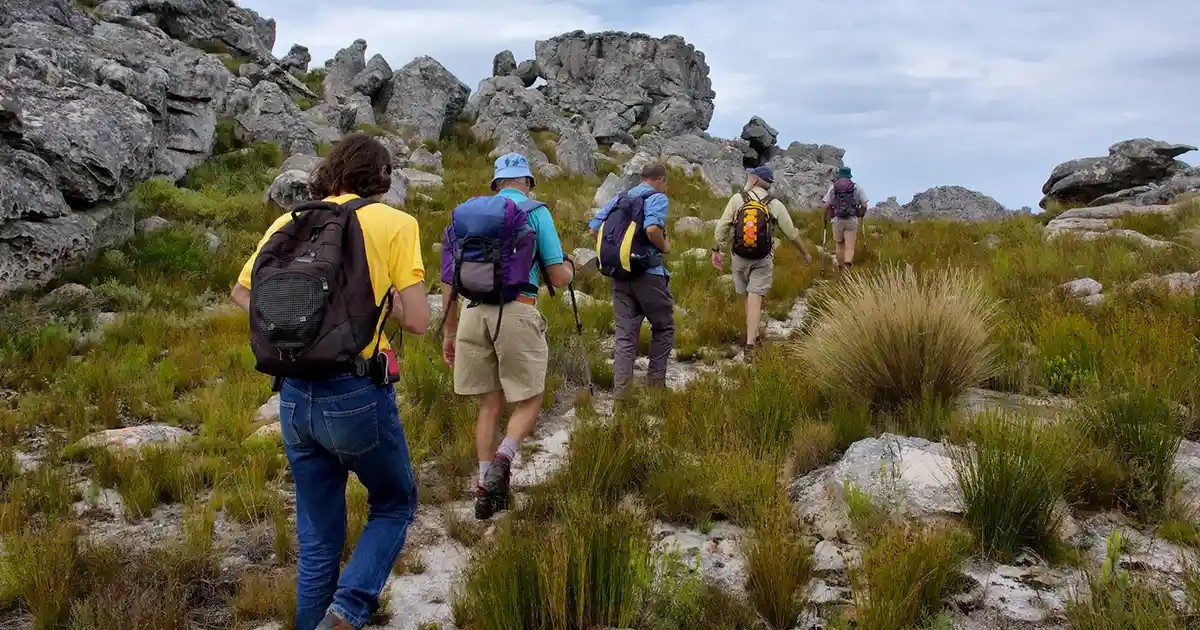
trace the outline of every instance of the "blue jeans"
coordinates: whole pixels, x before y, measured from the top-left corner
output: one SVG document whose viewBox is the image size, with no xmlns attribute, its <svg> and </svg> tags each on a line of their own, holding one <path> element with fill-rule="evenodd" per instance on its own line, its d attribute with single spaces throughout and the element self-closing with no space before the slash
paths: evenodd
<svg viewBox="0 0 1200 630">
<path fill-rule="evenodd" d="M 418 503 L 410 457 L 392 386 L 378 386 L 363 378 L 346 375 L 326 381 L 286 380 L 280 394 L 281 433 L 295 486 L 296 519 L 299 543 L 299 573 L 297 587 L 297 630 L 312 630 L 330 610 L 356 627 L 364 627 L 378 606 L 378 598 L 401 551 Z M 368 491 L 369 518 L 351 557 L 339 579 L 340 556 L 346 537 L 345 487 L 351 470 Z"/>
</svg>

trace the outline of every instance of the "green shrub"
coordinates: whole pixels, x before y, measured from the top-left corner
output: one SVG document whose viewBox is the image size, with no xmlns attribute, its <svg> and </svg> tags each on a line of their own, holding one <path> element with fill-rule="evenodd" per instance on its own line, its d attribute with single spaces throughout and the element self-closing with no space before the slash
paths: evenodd
<svg viewBox="0 0 1200 630">
<path fill-rule="evenodd" d="M 1153 516 L 1162 512 L 1175 487 L 1174 460 L 1184 432 L 1183 419 L 1171 399 L 1159 391 L 1137 389 L 1084 406 L 1077 414 L 1076 423 L 1084 438 L 1091 442 L 1091 455 L 1100 452 L 1101 457 L 1081 457 L 1078 465 L 1071 472 L 1070 488 L 1076 480 L 1080 482 L 1074 498 L 1097 507 L 1125 507 L 1143 516 Z M 1115 465 L 1115 469 L 1098 480 L 1094 475 L 1097 471 L 1096 460 Z M 1096 482 L 1105 480 L 1111 485 L 1101 486 Z"/>
<path fill-rule="evenodd" d="M 850 275 L 833 288 L 826 311 L 800 349 L 820 384 L 848 396 L 860 396 L 881 407 L 894 408 L 913 400 L 951 400 L 969 387 L 981 383 L 996 373 L 994 348 L 989 341 L 990 327 L 997 310 L 977 276 L 962 271 L 945 269 L 921 274 L 898 267 L 879 272 Z"/>
<path fill-rule="evenodd" d="M 746 566 L 748 578 L 747 589 L 751 600 L 758 612 L 776 629 L 785 630 L 793 627 L 806 604 L 804 595 L 812 574 L 812 548 L 803 538 L 799 529 L 791 519 L 789 506 L 783 505 L 769 511 L 750 536 L 745 546 Z"/>
<path fill-rule="evenodd" d="M 638 616 L 653 573 L 647 524 L 640 518 L 620 512 L 598 515 L 587 509 L 565 507 L 553 523 L 534 523 L 515 518 L 505 519 L 490 546 L 481 552 L 465 575 L 461 590 L 455 595 L 456 624 L 487 630 L 514 630 L 537 627 L 549 630 L 579 630 L 601 626 L 629 627 Z"/>
<path fill-rule="evenodd" d="M 958 568 L 969 553 L 971 539 L 958 530 L 950 528 L 934 528 L 924 529 L 901 525 L 888 529 L 868 543 L 864 550 L 861 566 L 851 570 L 851 581 L 856 609 L 857 628 L 861 630 L 890 630 L 916 627 L 937 617 L 942 609 L 942 598 L 961 589 L 963 580 Z"/>
<path fill-rule="evenodd" d="M 1043 554 L 1051 551 L 1056 542 L 1055 536 L 1063 515 L 1058 509 L 1075 449 L 1059 427 L 1039 425 L 1034 418 L 1015 419 L 996 414 L 986 414 L 977 419 L 971 429 L 975 445 L 950 447 L 950 453 L 964 502 L 964 520 L 972 530 L 985 555 L 1001 561 L 1009 561 L 1020 549 L 1027 548 Z"/>
</svg>

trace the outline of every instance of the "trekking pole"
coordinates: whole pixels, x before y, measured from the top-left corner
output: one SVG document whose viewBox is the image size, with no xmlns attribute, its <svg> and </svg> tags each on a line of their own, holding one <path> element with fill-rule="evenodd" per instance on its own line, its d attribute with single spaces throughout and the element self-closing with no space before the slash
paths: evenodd
<svg viewBox="0 0 1200 630">
<path fill-rule="evenodd" d="M 586 384 L 590 394 L 594 396 L 594 386 L 591 375 L 590 364 L 590 357 L 588 356 L 586 344 L 583 343 L 583 328 L 578 309 L 576 294 L 572 281 L 568 284 L 577 333 L 580 340 L 580 345 L 583 355 L 583 362 L 585 374 Z"/>
</svg>

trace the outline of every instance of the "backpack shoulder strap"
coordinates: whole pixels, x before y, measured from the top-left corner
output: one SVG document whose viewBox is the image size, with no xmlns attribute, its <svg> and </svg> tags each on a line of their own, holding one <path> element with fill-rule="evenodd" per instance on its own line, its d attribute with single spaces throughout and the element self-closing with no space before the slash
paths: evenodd
<svg viewBox="0 0 1200 630">
<path fill-rule="evenodd" d="M 519 208 L 527 213 L 542 207 L 547 207 L 546 203 L 541 201 L 530 199 L 526 199 L 525 201 L 519 202 L 515 205 Z"/>
</svg>

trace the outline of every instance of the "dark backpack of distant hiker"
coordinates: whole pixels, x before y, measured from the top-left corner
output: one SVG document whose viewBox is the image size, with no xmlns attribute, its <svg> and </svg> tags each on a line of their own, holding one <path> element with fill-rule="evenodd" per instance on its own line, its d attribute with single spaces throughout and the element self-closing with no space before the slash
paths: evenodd
<svg viewBox="0 0 1200 630">
<path fill-rule="evenodd" d="M 774 219 L 769 210 L 769 205 L 774 198 L 769 195 L 760 200 L 747 190 L 740 193 L 742 204 L 736 215 L 733 227 L 733 239 L 732 250 L 735 255 L 745 259 L 763 259 L 773 253 L 773 237 Z"/>
<path fill-rule="evenodd" d="M 861 216 L 856 197 L 856 185 L 848 178 L 839 178 L 834 183 L 829 212 L 831 218 L 846 219 Z"/>
<path fill-rule="evenodd" d="M 258 254 L 252 269 L 250 311 L 251 344 L 258 371 L 277 377 L 319 380 L 350 371 L 365 376 L 368 362 L 360 354 L 373 341 L 379 347 L 376 331 L 378 320 L 391 299 L 390 295 L 380 304 L 376 304 L 363 235 L 356 210 L 375 202 L 356 198 L 344 204 L 321 201 L 304 202 L 291 210 L 292 219 L 271 235 Z"/>
<path fill-rule="evenodd" d="M 518 299 L 523 292 L 537 293 L 538 287 L 530 283 L 530 275 L 536 264 L 544 278 L 545 271 L 536 252 L 536 232 L 528 220 L 529 213 L 546 205 L 539 201 L 527 200 L 518 204 L 503 195 L 473 197 L 452 210 L 451 223 L 444 232 L 441 265 L 441 280 L 452 287 L 451 302 L 461 295 L 470 301 L 468 308 L 481 304 L 501 305 L 501 309 L 493 339 L 498 338 L 503 312 L 503 305 Z M 547 282 L 551 296 L 555 291 Z"/>
<path fill-rule="evenodd" d="M 623 191 L 619 194 L 616 202 L 598 230 L 597 251 L 601 275 L 618 280 L 633 280 L 643 275 L 650 269 L 662 265 L 662 255 L 656 252 L 651 253 L 649 241 L 644 231 L 645 203 L 649 197 L 660 193 L 654 191 L 632 196 Z"/>
</svg>

